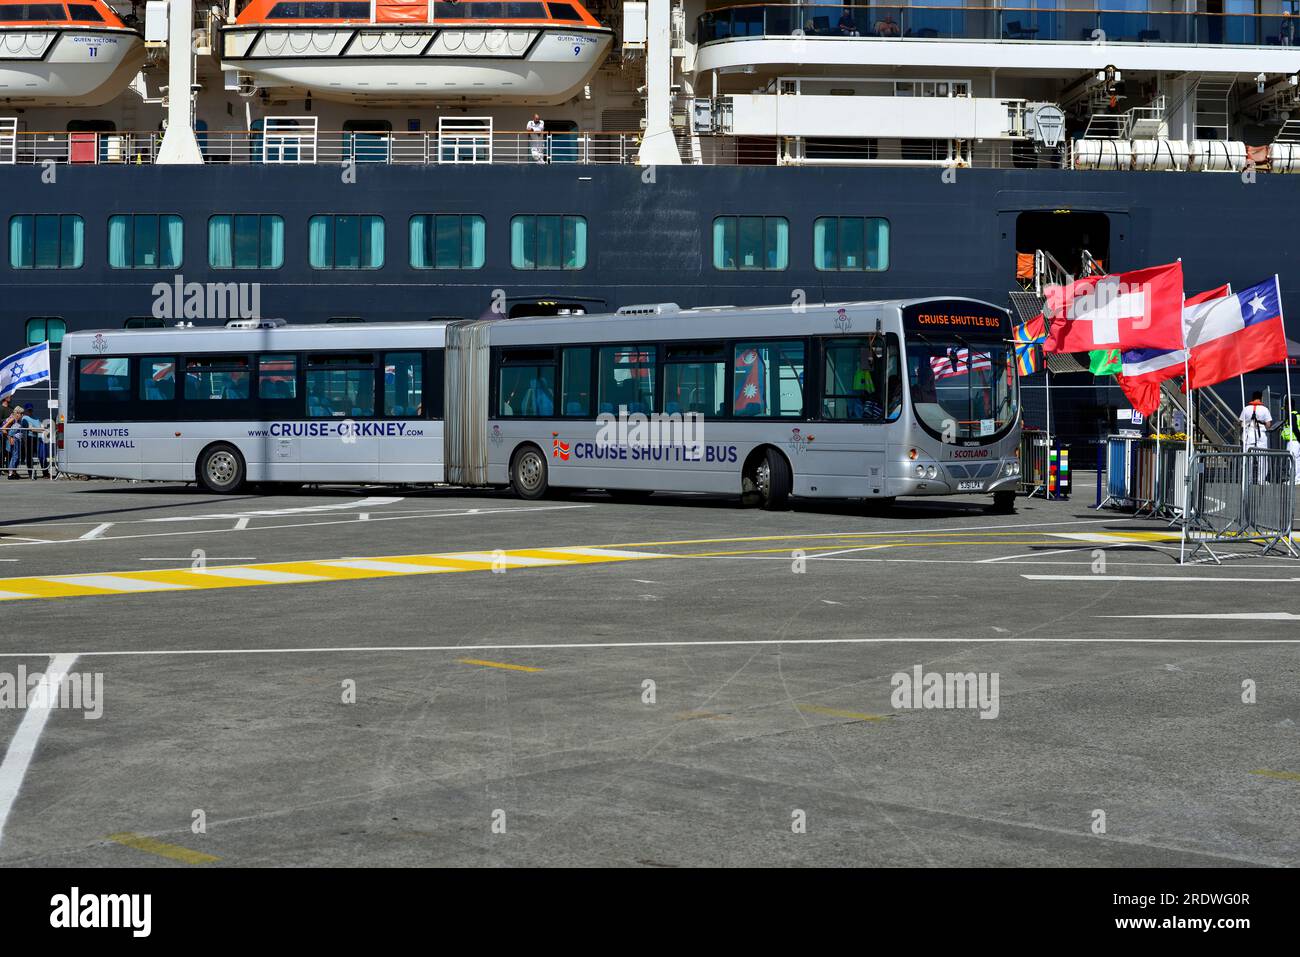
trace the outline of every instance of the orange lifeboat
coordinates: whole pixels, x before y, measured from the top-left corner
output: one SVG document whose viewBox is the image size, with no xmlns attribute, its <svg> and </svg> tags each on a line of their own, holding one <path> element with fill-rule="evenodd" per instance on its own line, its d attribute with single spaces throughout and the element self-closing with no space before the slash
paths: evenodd
<svg viewBox="0 0 1300 957">
<path fill-rule="evenodd" d="M 441 99 L 487 103 L 556 104 L 576 94 L 602 63 L 613 37 L 577 0 L 322 0 L 252 0 L 233 23 L 223 27 L 222 68 L 251 75 L 259 87 L 290 87 L 333 100 L 402 103 Z"/>
<path fill-rule="evenodd" d="M 25 3 L 0 0 L 0 103 L 22 106 L 94 106 L 104 104 L 122 92 L 138 71 L 146 58 L 141 32 L 126 25 L 102 0 Z"/>
</svg>

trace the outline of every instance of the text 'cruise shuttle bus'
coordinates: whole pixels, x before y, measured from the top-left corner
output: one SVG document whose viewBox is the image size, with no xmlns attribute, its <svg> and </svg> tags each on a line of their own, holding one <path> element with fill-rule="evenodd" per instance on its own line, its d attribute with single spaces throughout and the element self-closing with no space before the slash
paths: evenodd
<svg viewBox="0 0 1300 957">
<path fill-rule="evenodd" d="M 296 483 L 441 483 L 444 323 L 287 325 L 278 320 L 247 320 L 219 328 L 136 329 L 70 333 L 63 339 L 59 405 L 65 417 L 59 453 L 60 469 L 73 474 L 148 480 L 197 481 L 214 493 L 234 491 L 246 481 Z"/>
<path fill-rule="evenodd" d="M 537 498 L 552 488 L 603 488 L 630 497 L 659 490 L 737 494 L 770 508 L 782 507 L 790 497 L 892 498 L 897 496 L 992 493 L 995 508 L 1011 509 L 1019 473 L 1019 394 L 1008 312 L 972 299 L 947 298 L 774 308 L 679 308 L 673 304 L 624 308 L 617 315 L 457 322 L 447 326 L 447 481 L 461 485 L 510 484 L 522 497 Z"/>
</svg>

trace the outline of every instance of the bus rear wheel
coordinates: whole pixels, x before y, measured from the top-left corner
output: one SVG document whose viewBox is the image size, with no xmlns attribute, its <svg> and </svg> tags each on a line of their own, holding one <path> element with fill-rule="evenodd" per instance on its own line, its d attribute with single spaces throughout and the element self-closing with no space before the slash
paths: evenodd
<svg viewBox="0 0 1300 957">
<path fill-rule="evenodd" d="M 525 446 L 515 452 L 511 462 L 509 477 L 511 487 L 517 496 L 524 499 L 535 500 L 544 497 L 548 490 L 548 470 L 545 457 L 536 446 Z"/>
<path fill-rule="evenodd" d="M 219 443 L 204 450 L 199 459 L 196 472 L 198 480 L 203 487 L 210 492 L 219 494 L 230 493 L 239 489 L 244 483 L 246 471 L 244 462 L 238 450 L 232 446 L 224 443 Z"/>
<path fill-rule="evenodd" d="M 793 476 L 789 463 L 781 453 L 772 448 L 767 448 L 762 454 L 754 457 L 750 464 L 743 481 L 743 498 L 747 504 L 756 504 L 766 510 L 779 510 L 787 508 L 793 485 Z"/>
</svg>

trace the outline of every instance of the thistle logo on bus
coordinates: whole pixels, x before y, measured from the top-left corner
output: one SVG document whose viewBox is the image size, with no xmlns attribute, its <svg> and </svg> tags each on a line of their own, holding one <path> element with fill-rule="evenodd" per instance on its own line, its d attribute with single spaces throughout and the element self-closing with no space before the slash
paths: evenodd
<svg viewBox="0 0 1300 957">
<path fill-rule="evenodd" d="M 809 437 L 804 435 L 799 428 L 795 427 L 791 431 L 791 436 L 789 440 L 789 446 L 792 452 L 796 454 L 801 454 L 807 450 Z"/>
<path fill-rule="evenodd" d="M 835 328 L 840 332 L 846 332 L 850 330 L 852 326 L 852 320 L 847 314 L 845 308 L 838 308 L 834 322 Z"/>
<path fill-rule="evenodd" d="M 499 425 L 494 424 L 489 434 L 489 441 L 495 446 L 499 446 L 503 443 L 504 438 Z"/>
<path fill-rule="evenodd" d="M 552 457 L 560 459 L 562 461 L 569 461 L 571 452 L 570 445 L 561 441 L 558 432 L 552 432 L 553 444 Z"/>
<path fill-rule="evenodd" d="M 95 352 L 101 354 L 108 350 L 108 344 L 102 333 L 97 333 L 92 342 L 92 347 Z"/>
</svg>

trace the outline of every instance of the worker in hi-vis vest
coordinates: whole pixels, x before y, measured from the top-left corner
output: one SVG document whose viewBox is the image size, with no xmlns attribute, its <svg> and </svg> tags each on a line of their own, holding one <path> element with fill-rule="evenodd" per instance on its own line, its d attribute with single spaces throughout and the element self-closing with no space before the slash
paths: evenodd
<svg viewBox="0 0 1300 957">
<path fill-rule="evenodd" d="M 1297 437 L 1300 433 L 1300 411 L 1292 412 L 1293 420 L 1282 426 L 1281 437 L 1286 444 L 1286 449 L 1291 456 L 1294 464 L 1294 483 L 1300 485 L 1300 441 Z"/>
</svg>

